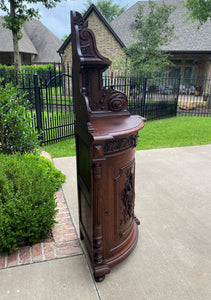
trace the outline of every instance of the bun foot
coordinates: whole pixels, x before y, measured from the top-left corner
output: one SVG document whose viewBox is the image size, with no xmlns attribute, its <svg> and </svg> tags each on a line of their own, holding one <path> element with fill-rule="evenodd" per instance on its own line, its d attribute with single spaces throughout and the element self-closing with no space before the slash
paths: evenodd
<svg viewBox="0 0 211 300">
<path fill-rule="evenodd" d="M 134 214 L 134 220 L 138 226 L 139 224 L 140 226 L 140 221 Z"/>
<path fill-rule="evenodd" d="M 101 282 L 105 279 L 105 275 L 104 275 L 97 277 L 95 275 L 95 281 L 97 282 Z"/>
<path fill-rule="evenodd" d="M 83 240 L 84 240 L 84 237 L 81 231 L 80 232 L 80 239 Z"/>
</svg>

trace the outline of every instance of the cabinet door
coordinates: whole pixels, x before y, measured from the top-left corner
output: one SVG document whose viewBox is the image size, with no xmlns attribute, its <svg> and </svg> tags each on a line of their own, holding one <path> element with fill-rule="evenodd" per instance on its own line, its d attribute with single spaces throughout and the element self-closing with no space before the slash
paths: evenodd
<svg viewBox="0 0 211 300">
<path fill-rule="evenodd" d="M 130 149 L 124 152 L 126 153 L 117 154 L 106 159 L 107 167 L 108 165 L 105 180 L 109 183 L 104 188 L 104 196 L 107 192 L 107 197 L 104 198 L 104 223 L 103 227 L 104 251 L 104 256 L 107 258 L 116 255 L 120 251 L 124 249 L 130 241 L 129 242 L 134 226 L 134 210 L 135 192 L 134 188 L 135 174 L 135 157 L 134 159 L 135 149 Z"/>
</svg>

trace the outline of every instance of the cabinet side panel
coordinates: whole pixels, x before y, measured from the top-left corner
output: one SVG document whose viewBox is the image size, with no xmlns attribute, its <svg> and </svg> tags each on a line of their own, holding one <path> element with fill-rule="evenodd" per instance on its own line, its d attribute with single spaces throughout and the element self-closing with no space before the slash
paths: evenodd
<svg viewBox="0 0 211 300">
<path fill-rule="evenodd" d="M 89 144 L 87 144 L 77 133 L 77 165 L 78 165 L 77 169 L 78 189 L 79 211 L 80 230 L 88 249 L 90 256 L 92 256 L 92 206 L 91 199 L 92 195 L 91 188 L 91 148 Z"/>
</svg>

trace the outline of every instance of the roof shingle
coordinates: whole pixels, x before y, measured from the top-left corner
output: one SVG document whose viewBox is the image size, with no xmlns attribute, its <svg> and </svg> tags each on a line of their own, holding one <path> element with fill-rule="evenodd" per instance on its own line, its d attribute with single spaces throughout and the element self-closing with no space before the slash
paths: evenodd
<svg viewBox="0 0 211 300">
<path fill-rule="evenodd" d="M 196 22 L 193 23 L 191 20 L 184 22 L 185 18 L 184 15 L 186 11 L 182 4 L 180 0 L 165 0 L 165 4 L 171 4 L 177 6 L 171 15 L 170 19 L 173 23 L 175 27 L 175 32 L 176 38 L 173 40 L 166 46 L 161 49 L 173 52 L 211 52 L 211 21 L 208 21 L 197 30 L 198 23 Z M 138 10 L 139 4 L 144 5 L 144 13 L 147 14 L 148 8 L 149 5 L 147 1 L 139 1 L 136 3 L 110 23 L 111 26 L 126 46 L 129 46 L 134 40 L 132 32 L 134 28 L 135 22 L 135 18 L 134 16 Z M 161 1 L 157 0 L 157 4 L 162 3 Z"/>
<path fill-rule="evenodd" d="M 52 62 L 59 63 L 60 61 L 60 57 L 58 53 L 57 54 L 57 49 L 62 45 L 62 41 L 58 38 L 49 30 L 38 20 L 32 19 L 24 23 L 23 30 L 23 36 L 19 43 L 19 51 L 21 52 L 35 54 L 35 58 L 33 62 L 36 63 L 54 63 Z M 0 17 L 0 52 L 13 52 L 12 32 L 10 30 L 3 27 L 2 24 L 4 21 L 3 17 Z"/>
</svg>

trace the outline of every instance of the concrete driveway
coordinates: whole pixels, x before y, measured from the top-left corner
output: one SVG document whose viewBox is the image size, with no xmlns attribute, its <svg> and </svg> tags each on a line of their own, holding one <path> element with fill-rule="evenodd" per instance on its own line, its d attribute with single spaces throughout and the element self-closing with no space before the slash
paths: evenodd
<svg viewBox="0 0 211 300">
<path fill-rule="evenodd" d="M 135 210 L 137 217 L 141 220 L 139 241 L 136 248 L 126 260 L 111 270 L 102 283 L 95 283 L 89 268 L 88 259 L 84 253 L 77 256 L 24 266 L 0 270 L 0 299 L 46 299 L 76 299 L 131 300 L 135 299 L 164 300 L 184 300 L 188 299 L 205 300 L 211 299 L 211 145 L 202 146 L 140 151 L 136 152 L 136 203 Z M 55 166 L 67 175 L 67 179 L 63 186 L 64 195 L 75 225 L 78 231 L 78 215 L 76 186 L 75 157 L 53 159 Z"/>
</svg>

